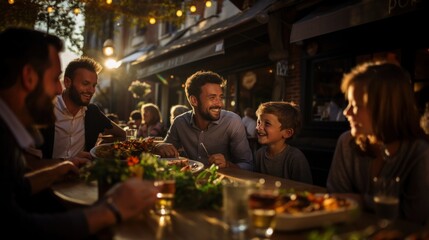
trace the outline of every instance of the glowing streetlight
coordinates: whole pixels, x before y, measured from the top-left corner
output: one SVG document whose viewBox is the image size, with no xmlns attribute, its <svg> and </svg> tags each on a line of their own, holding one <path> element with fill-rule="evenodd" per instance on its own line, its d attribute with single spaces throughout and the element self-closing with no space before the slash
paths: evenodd
<svg viewBox="0 0 429 240">
<path fill-rule="evenodd" d="M 108 57 L 112 56 L 114 53 L 114 45 L 112 40 L 110 39 L 108 39 L 104 42 L 103 47 L 103 54 Z"/>
</svg>

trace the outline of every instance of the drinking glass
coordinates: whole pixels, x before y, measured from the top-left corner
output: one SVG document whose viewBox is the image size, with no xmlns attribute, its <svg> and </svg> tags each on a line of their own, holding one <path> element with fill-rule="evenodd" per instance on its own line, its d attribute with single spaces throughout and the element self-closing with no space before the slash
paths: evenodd
<svg viewBox="0 0 429 240">
<path fill-rule="evenodd" d="M 233 181 L 225 178 L 222 182 L 223 204 L 223 214 L 224 220 L 227 225 L 229 230 L 234 234 L 246 231 L 248 227 L 248 197 L 251 184 L 246 181 Z"/>
<path fill-rule="evenodd" d="M 156 178 L 154 182 L 154 186 L 158 189 L 157 198 L 155 205 L 155 213 L 162 216 L 171 214 L 173 209 L 173 205 L 176 187 L 175 186 L 175 182 L 174 175 L 167 170 L 159 169 L 157 171 Z"/>
<path fill-rule="evenodd" d="M 379 226 L 385 227 L 390 224 L 398 217 L 399 211 L 399 195 L 400 177 L 394 178 L 373 178 L 374 190 L 374 195 L 373 197 L 375 209 L 376 214 L 379 219 Z"/>
<path fill-rule="evenodd" d="M 126 140 L 129 140 L 136 139 L 137 133 L 137 129 L 127 129 L 125 130 L 126 134 Z"/>
<path fill-rule="evenodd" d="M 273 234 L 275 225 L 276 207 L 279 201 L 279 188 L 282 184 L 278 181 L 276 181 L 275 184 L 267 184 L 264 179 L 260 179 L 256 188 L 253 189 L 249 196 L 249 210 L 253 235 L 258 239 L 269 239 Z"/>
</svg>

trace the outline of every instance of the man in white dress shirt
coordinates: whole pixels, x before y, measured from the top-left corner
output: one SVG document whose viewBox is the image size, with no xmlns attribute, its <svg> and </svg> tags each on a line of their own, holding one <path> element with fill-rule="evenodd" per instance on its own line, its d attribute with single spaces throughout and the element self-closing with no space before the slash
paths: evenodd
<svg viewBox="0 0 429 240">
<path fill-rule="evenodd" d="M 55 107 L 54 110 L 56 118 L 55 126 L 42 131 L 45 141 L 42 147 L 44 158 L 63 159 L 68 159 L 74 157 L 79 157 L 90 158 L 89 150 L 94 147 L 100 133 L 107 134 L 120 139 L 125 139 L 126 135 L 123 129 L 104 115 L 96 105 L 90 103 L 91 98 L 95 92 L 98 79 L 98 74 L 102 68 L 97 62 L 90 58 L 86 57 L 81 57 L 70 62 L 67 67 L 64 76 L 64 84 L 65 88 L 62 94 L 58 95 L 54 102 Z"/>
</svg>

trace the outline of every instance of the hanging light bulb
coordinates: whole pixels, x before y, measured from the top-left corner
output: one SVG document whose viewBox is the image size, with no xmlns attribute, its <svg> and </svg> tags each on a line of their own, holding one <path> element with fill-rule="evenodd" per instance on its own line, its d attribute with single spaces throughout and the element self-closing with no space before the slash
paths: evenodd
<svg viewBox="0 0 429 240">
<path fill-rule="evenodd" d="M 150 17 L 149 19 L 149 23 L 153 25 L 154 24 L 156 23 L 156 19 L 154 17 Z"/>
<path fill-rule="evenodd" d="M 112 1 L 114 0 L 106 0 L 106 4 L 110 5 L 111 3 L 112 5 Z"/>
<path fill-rule="evenodd" d="M 12 5 L 13 4 L 16 2 L 13 0 L 8 0 L 8 3 Z"/>
<path fill-rule="evenodd" d="M 195 5 L 191 5 L 190 8 L 190 12 L 194 13 L 194 11 L 195 13 L 197 9 Z"/>
<path fill-rule="evenodd" d="M 207 0 L 205 3 L 205 5 L 208 9 L 209 8 L 213 5 L 212 4 L 211 0 Z"/>
<path fill-rule="evenodd" d="M 48 6 L 47 8 L 47 12 L 50 13 L 54 12 L 54 7 L 52 6 Z"/>
<path fill-rule="evenodd" d="M 76 16 L 79 15 L 81 11 L 79 7 L 75 7 L 73 10 L 73 12 Z"/>
<path fill-rule="evenodd" d="M 179 10 L 176 11 L 176 16 L 179 17 L 183 16 L 183 11 L 179 9 Z"/>
</svg>

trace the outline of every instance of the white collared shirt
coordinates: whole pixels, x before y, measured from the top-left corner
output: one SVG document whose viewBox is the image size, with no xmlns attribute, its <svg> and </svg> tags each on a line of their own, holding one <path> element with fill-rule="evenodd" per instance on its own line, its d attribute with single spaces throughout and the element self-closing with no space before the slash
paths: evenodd
<svg viewBox="0 0 429 240">
<path fill-rule="evenodd" d="M 52 157 L 54 159 L 62 158 L 64 159 L 68 159 L 75 156 L 79 153 L 84 150 L 85 142 L 85 127 L 84 121 L 85 117 L 86 107 L 82 107 L 74 116 L 69 112 L 62 97 L 62 95 L 58 95 L 54 102 L 54 111 L 56 118 L 55 129 L 55 133 Z"/>
<path fill-rule="evenodd" d="M 26 128 L 25 127 L 11 110 L 7 104 L 2 100 L 4 99 L 0 99 L 0 116 L 4 121 L 11 131 L 17 141 L 17 142 L 22 149 L 25 149 L 36 146 L 33 138 Z"/>
</svg>

